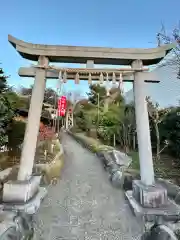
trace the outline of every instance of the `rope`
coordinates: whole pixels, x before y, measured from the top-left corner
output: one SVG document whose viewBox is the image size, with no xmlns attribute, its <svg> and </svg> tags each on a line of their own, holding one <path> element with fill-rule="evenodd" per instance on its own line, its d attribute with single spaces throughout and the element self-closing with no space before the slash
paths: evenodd
<svg viewBox="0 0 180 240">
<path fill-rule="evenodd" d="M 47 66 L 41 65 L 33 65 L 33 67 L 38 68 L 40 68 L 47 69 L 52 70 L 50 69 L 60 71 L 64 73 L 73 73 L 71 72 L 80 73 L 84 73 L 89 74 L 87 73 L 98 74 L 106 74 L 107 72 L 110 73 L 114 73 L 119 74 L 121 71 L 122 75 L 124 73 L 133 73 L 137 71 L 147 71 L 150 69 L 146 67 L 140 68 L 117 68 L 113 69 L 109 68 L 100 69 L 96 68 L 90 69 L 92 68 L 84 68 L 86 69 L 80 68 L 59 68 L 55 66 L 51 65 Z"/>
</svg>

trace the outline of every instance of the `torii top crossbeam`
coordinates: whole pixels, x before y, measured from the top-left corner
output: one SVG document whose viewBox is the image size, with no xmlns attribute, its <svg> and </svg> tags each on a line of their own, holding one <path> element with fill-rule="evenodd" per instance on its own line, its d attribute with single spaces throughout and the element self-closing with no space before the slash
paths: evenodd
<svg viewBox="0 0 180 240">
<path fill-rule="evenodd" d="M 48 57 L 49 61 L 54 62 L 75 63 L 79 63 L 83 64 L 87 63 L 87 60 L 93 60 L 95 64 L 123 65 L 130 65 L 134 60 L 141 59 L 144 65 L 151 65 L 156 64 L 162 60 L 166 55 L 174 46 L 174 44 L 167 44 L 163 46 L 155 48 L 144 49 L 130 48 L 116 48 L 94 47 L 83 47 L 75 46 L 53 45 L 35 44 L 29 43 L 19 40 L 12 36 L 8 34 L 8 40 L 19 53 L 22 57 L 33 61 L 37 61 L 39 56 L 44 56 Z"/>
</svg>

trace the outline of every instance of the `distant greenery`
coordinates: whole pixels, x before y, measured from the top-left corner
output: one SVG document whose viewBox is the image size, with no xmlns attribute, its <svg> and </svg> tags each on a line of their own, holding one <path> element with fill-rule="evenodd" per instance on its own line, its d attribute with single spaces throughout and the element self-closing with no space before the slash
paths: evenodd
<svg viewBox="0 0 180 240">
<path fill-rule="evenodd" d="M 126 104 L 118 88 L 114 88 L 110 90 L 110 97 L 106 96 L 105 88 L 99 85 L 90 85 L 90 93 L 88 93 L 88 100 L 81 103 L 74 113 L 74 119 L 75 125 L 73 131 L 76 132 L 84 131 L 89 136 L 98 138 L 106 144 L 114 146 L 114 144 L 127 153 L 133 153 L 133 158 L 137 159 L 137 138 L 136 134 L 135 111 L 134 104 Z M 180 158 L 180 107 L 172 107 L 164 109 L 160 109 L 157 103 L 155 105 L 148 96 L 147 103 L 150 123 L 152 146 L 157 159 L 160 159 L 161 153 L 166 153 L 176 158 Z M 105 111 L 104 107 L 105 103 L 108 104 L 108 111 Z M 99 104 L 98 101 L 98 93 L 99 95 Z M 137 163 L 138 165 L 138 161 L 134 161 Z"/>
<path fill-rule="evenodd" d="M 57 108 L 57 103 L 58 95 L 56 91 L 50 88 L 46 88 L 45 90 L 44 97 L 44 101 L 42 102 L 49 104 L 53 106 L 55 105 Z M 22 87 L 20 90 L 20 94 L 23 96 L 31 97 L 33 88 L 33 85 L 32 85 L 28 88 Z"/>
<path fill-rule="evenodd" d="M 20 147 L 23 142 L 24 138 L 26 123 L 21 121 L 12 120 L 12 121 L 9 128 L 7 133 L 8 135 L 8 143 L 7 145 L 10 150 L 15 154 L 18 154 L 20 151 Z"/>
<path fill-rule="evenodd" d="M 13 109 L 9 100 L 6 94 L 10 91 L 10 90 L 7 84 L 7 77 L 5 76 L 3 71 L 1 67 L 0 70 L 0 147 L 6 144 L 7 144 L 8 140 L 7 131 L 10 124 L 12 120 L 14 114 Z"/>
<path fill-rule="evenodd" d="M 107 96 L 106 89 L 99 85 L 90 85 L 90 93 L 88 93 L 88 101 L 83 104 L 81 104 L 81 108 L 74 112 L 76 128 L 86 132 L 92 132 L 93 129 L 96 129 L 96 133 L 99 138 L 106 144 L 113 145 L 114 139 L 114 135 L 116 143 L 125 151 L 131 148 L 133 144 L 133 140 L 135 129 L 135 122 L 134 109 L 133 105 L 126 105 L 123 97 L 120 92 L 118 88 L 112 88 L 110 91 L 110 96 Z M 106 103 L 106 109 L 104 106 Z"/>
<path fill-rule="evenodd" d="M 8 85 L 7 82 L 8 77 L 4 74 L 4 72 L 2 68 L 0 68 L 0 147 L 5 145 L 9 147 L 10 148 L 16 147 L 20 144 L 22 143 L 24 135 L 25 127 L 25 123 L 20 123 L 15 121 L 14 118 L 16 114 L 16 110 L 19 108 L 27 108 L 29 104 L 28 103 L 29 100 L 26 98 L 24 98 L 17 94 L 13 89 L 13 88 Z"/>
</svg>

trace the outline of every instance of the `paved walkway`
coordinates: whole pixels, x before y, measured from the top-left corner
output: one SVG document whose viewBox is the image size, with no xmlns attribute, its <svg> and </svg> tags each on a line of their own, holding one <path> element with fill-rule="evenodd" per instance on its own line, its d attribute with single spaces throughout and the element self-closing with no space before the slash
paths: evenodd
<svg viewBox="0 0 180 240">
<path fill-rule="evenodd" d="M 123 192 L 112 187 L 108 180 L 107 175 L 97 158 L 92 154 L 82 147 L 69 136 L 65 135 L 63 141 L 66 156 L 65 159 L 66 163 L 62 175 L 61 179 L 56 186 L 52 186 L 50 187 L 48 196 L 43 203 L 37 218 L 37 230 L 35 238 L 37 240 L 57 240 L 61 239 L 68 240 L 76 240 L 124 240 L 139 239 L 142 231 L 142 226 L 132 214 L 126 201 L 125 202 Z"/>
</svg>

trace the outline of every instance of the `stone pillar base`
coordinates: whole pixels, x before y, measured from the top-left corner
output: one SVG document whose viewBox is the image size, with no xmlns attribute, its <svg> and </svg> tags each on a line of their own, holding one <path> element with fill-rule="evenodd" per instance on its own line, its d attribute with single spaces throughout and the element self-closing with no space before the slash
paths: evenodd
<svg viewBox="0 0 180 240">
<path fill-rule="evenodd" d="M 33 214 L 39 209 L 41 202 L 47 194 L 47 190 L 43 187 L 39 187 L 41 179 L 41 176 L 32 176 L 29 180 L 23 181 L 18 181 L 20 180 L 14 181 L 8 181 L 8 182 L 4 184 L 3 191 L 2 204 L 0 204 L 0 209 L 4 211 L 13 211 L 17 212 L 18 211 L 23 212 L 29 214 Z"/>
<path fill-rule="evenodd" d="M 42 201 L 45 197 L 47 195 L 47 191 L 44 187 L 40 187 L 38 190 L 38 191 L 30 200 L 25 203 L 12 203 L 14 202 L 8 203 L 4 203 L 0 204 L 0 210 L 7 211 L 18 212 L 22 212 L 31 215 L 35 214 L 38 210 Z"/>
<path fill-rule="evenodd" d="M 3 185 L 3 196 L 2 198 L 3 202 L 10 203 L 25 203 L 29 201 L 38 191 L 41 179 L 41 176 L 31 176 L 29 180 L 22 181 L 18 180 L 14 181 L 9 181 Z"/>
<path fill-rule="evenodd" d="M 126 197 L 134 214 L 138 217 L 142 217 L 144 221 L 151 222 L 157 222 L 158 219 L 162 219 L 164 221 L 172 221 L 172 222 L 180 220 L 180 207 L 167 197 L 167 191 L 163 187 L 158 184 L 155 184 L 155 186 L 146 186 L 139 180 L 135 180 L 133 183 L 133 191 L 127 191 L 125 194 Z"/>
<path fill-rule="evenodd" d="M 3 235 L 3 239 L 8 238 L 13 234 L 13 239 L 33 239 L 34 231 L 34 225 L 33 216 L 38 210 L 42 201 L 45 197 L 47 193 L 46 189 L 42 187 L 39 187 L 41 178 L 41 176 L 32 176 L 29 180 L 23 181 L 9 181 L 4 184 L 2 200 L 3 199 L 0 205 L 1 214 L 3 218 L 0 224 L 0 239 Z"/>
<path fill-rule="evenodd" d="M 144 207 L 155 208 L 165 206 L 167 205 L 167 199 L 168 201 L 167 194 L 167 190 L 160 185 L 158 184 L 156 184 L 152 186 L 147 186 L 142 183 L 141 180 L 134 180 L 133 183 L 133 197 Z"/>
</svg>

